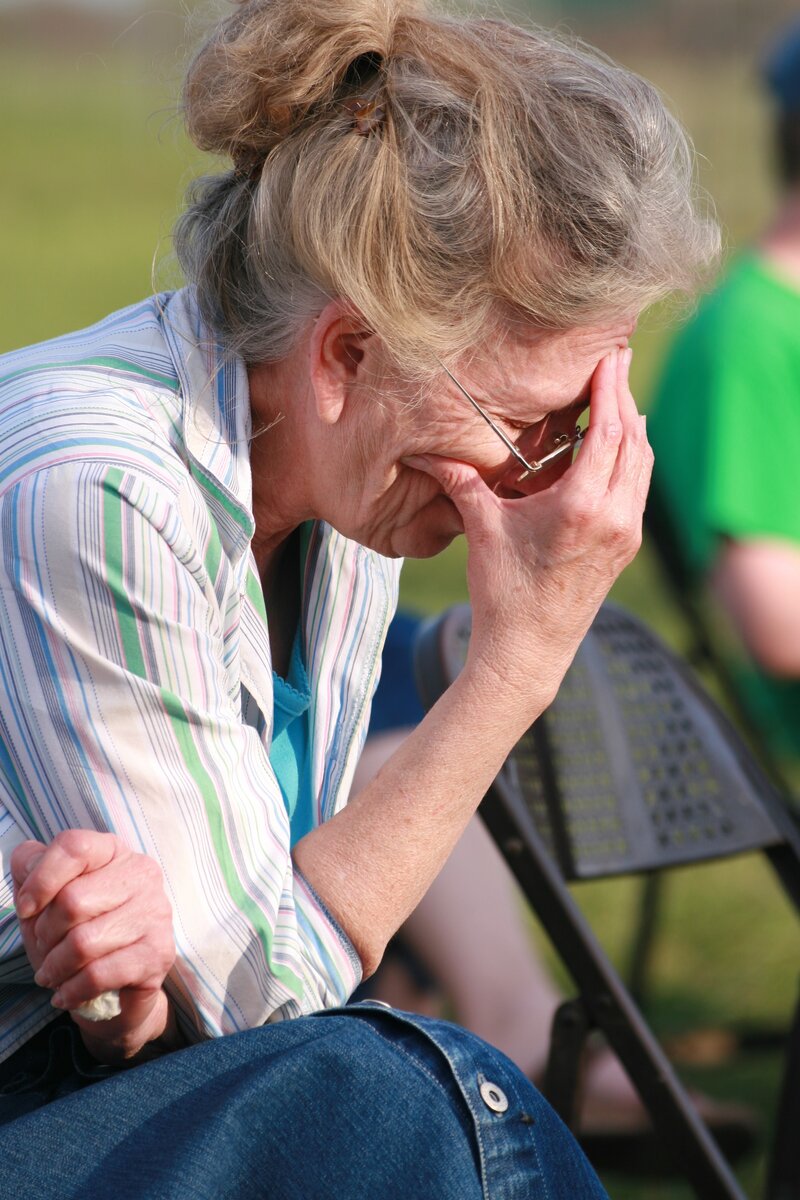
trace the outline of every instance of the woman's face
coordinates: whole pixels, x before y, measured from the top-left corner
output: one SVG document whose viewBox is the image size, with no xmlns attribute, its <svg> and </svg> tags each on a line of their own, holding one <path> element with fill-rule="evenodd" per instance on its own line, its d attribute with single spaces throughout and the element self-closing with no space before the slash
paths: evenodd
<svg viewBox="0 0 800 1200">
<path fill-rule="evenodd" d="M 437 455 L 470 463 L 497 494 L 510 499 L 546 489 L 568 470 L 572 456 L 566 453 L 538 473 L 520 481 L 522 469 L 502 441 L 443 370 L 440 384 L 419 401 L 411 391 L 407 402 L 400 396 L 380 400 L 365 394 L 358 416 L 371 427 L 362 430 L 361 468 L 350 471 L 348 484 L 339 497 L 345 510 L 334 524 L 344 533 L 388 556 L 428 557 L 441 551 L 463 528 L 457 510 L 430 476 L 403 461 L 413 455 Z M 572 433 L 579 417 L 589 404 L 591 380 L 600 361 L 616 347 L 625 347 L 636 323 L 633 318 L 612 325 L 506 341 L 500 349 L 455 372 L 456 378 L 530 462 L 550 452 L 558 435 Z"/>
</svg>

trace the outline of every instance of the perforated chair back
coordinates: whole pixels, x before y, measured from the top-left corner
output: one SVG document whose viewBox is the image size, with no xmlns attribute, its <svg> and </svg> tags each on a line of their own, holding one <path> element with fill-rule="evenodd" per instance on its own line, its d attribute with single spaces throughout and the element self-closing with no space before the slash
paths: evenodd
<svg viewBox="0 0 800 1200">
<path fill-rule="evenodd" d="M 583 642 L 553 704 L 516 745 L 494 785 L 508 803 L 522 804 L 566 879 L 582 879 L 647 870 L 718 857 L 783 843 L 788 833 L 782 802 L 769 779 L 760 772 L 735 730 L 704 693 L 684 665 L 641 621 L 611 602 L 605 602 Z M 441 628 L 423 631 L 420 682 L 423 697 L 429 704 L 464 663 L 470 628 L 470 607 L 461 606 L 449 611 Z M 424 648 L 424 637 L 437 637 L 439 661 L 434 666 Z"/>
<path fill-rule="evenodd" d="M 685 624 L 689 639 L 685 655 L 694 668 L 705 668 L 713 675 L 739 728 L 745 735 L 760 764 L 786 799 L 797 808 L 797 799 L 793 794 L 793 789 L 747 705 L 739 683 L 715 636 L 713 624 L 703 602 L 697 576 L 687 561 L 685 548 L 666 498 L 664 487 L 657 470 L 652 481 L 645 512 L 644 525 L 649 544 L 654 551 L 666 587 Z"/>
<path fill-rule="evenodd" d="M 480 813 L 577 987 L 578 997 L 562 1006 L 554 1024 L 545 1093 L 567 1122 L 573 1120 L 579 1053 L 586 1028 L 600 1028 L 628 1071 L 674 1163 L 679 1161 L 699 1200 L 745 1200 L 741 1189 L 633 1000 L 568 889 L 565 881 L 657 869 L 763 849 L 789 897 L 800 911 L 800 833 L 780 793 L 756 763 L 740 736 L 682 663 L 639 619 L 606 601 L 585 638 L 553 704 L 519 740 L 484 799 Z M 800 1186 L 800 1005 L 789 1040 L 766 1200 L 798 1200 Z M 421 699 L 430 708 L 464 667 L 472 620 L 469 606 L 456 606 L 423 627 L 417 640 L 415 663 Z"/>
</svg>

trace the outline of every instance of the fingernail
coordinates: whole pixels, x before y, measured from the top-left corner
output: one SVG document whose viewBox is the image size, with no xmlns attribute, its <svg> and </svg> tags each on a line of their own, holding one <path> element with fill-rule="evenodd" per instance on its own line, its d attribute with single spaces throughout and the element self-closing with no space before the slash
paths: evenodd
<svg viewBox="0 0 800 1200">
<path fill-rule="evenodd" d="M 50 978 L 48 972 L 41 968 L 34 974 L 34 981 L 38 986 L 46 988 L 50 987 Z"/>
<path fill-rule="evenodd" d="M 36 911 L 36 903 L 30 895 L 25 895 L 17 900 L 17 912 L 19 917 L 23 919 L 29 919 Z"/>
<path fill-rule="evenodd" d="M 633 353 L 633 349 L 630 347 L 628 347 L 625 352 L 625 357 L 626 365 L 630 366 L 632 359 Z"/>
<path fill-rule="evenodd" d="M 62 1009 L 66 1006 L 61 995 L 60 991 L 56 991 L 52 997 L 50 1002 L 53 1007 Z"/>
</svg>

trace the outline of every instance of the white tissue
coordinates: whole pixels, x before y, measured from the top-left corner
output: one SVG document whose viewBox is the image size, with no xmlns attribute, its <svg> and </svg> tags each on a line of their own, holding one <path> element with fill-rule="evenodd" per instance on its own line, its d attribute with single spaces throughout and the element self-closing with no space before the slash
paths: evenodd
<svg viewBox="0 0 800 1200">
<path fill-rule="evenodd" d="M 89 1021 L 98 1022 L 109 1020 L 121 1014 L 121 1008 L 118 991 L 106 991 L 74 1010 L 77 1015 Z"/>
</svg>

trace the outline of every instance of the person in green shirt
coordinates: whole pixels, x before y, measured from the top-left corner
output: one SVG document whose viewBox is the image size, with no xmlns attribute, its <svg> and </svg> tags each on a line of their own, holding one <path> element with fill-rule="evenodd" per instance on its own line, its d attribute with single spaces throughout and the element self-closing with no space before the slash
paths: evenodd
<svg viewBox="0 0 800 1200">
<path fill-rule="evenodd" d="M 647 422 L 656 457 L 654 486 L 671 516 L 682 543 L 687 569 L 707 586 L 729 620 L 746 654 L 738 672 L 742 699 L 774 754 L 800 759 L 800 373 L 800 21 L 782 36 L 766 64 L 765 79 L 776 101 L 778 159 L 784 186 L 776 217 L 756 245 L 738 258 L 717 290 L 708 297 L 673 345 Z"/>
</svg>

